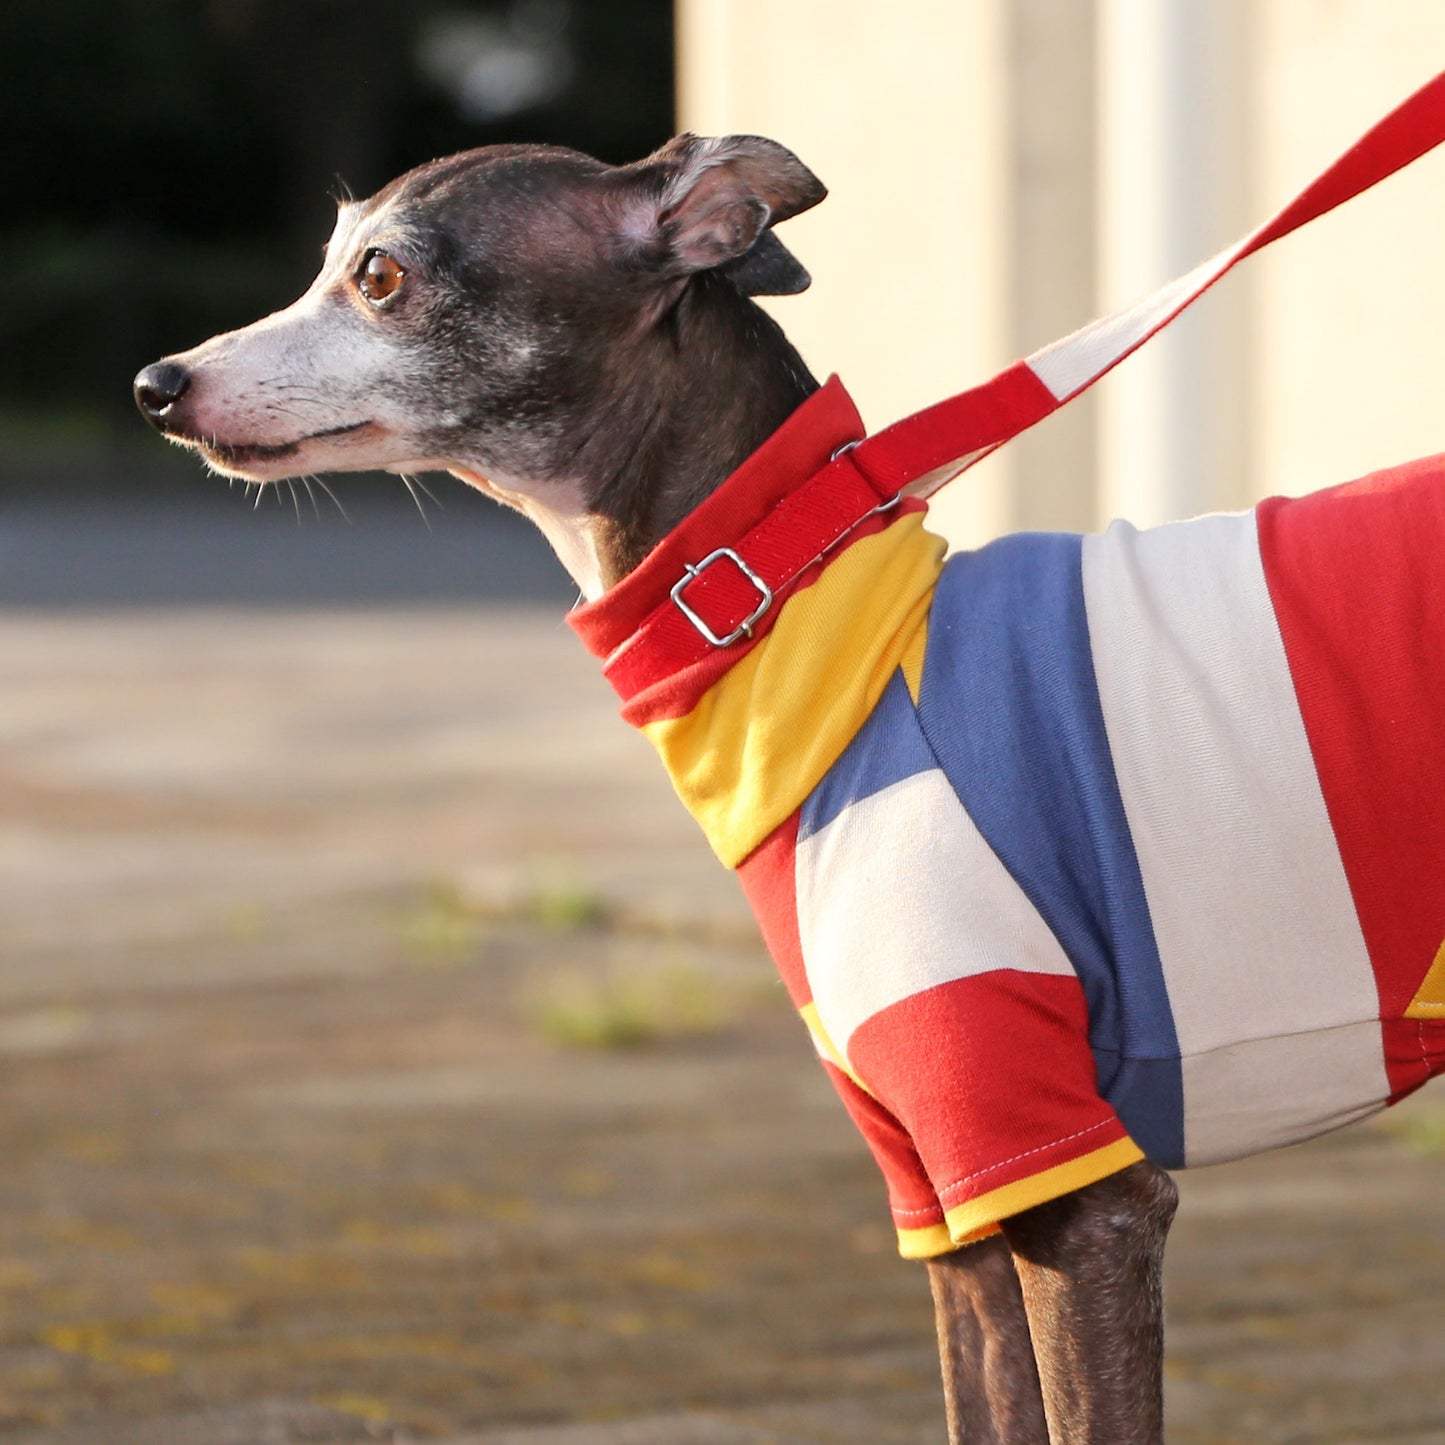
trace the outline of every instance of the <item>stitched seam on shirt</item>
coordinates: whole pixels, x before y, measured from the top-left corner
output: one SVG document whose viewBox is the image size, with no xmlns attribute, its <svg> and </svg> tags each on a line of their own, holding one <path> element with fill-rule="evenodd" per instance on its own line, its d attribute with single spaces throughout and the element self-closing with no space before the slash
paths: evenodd
<svg viewBox="0 0 1445 1445">
<path fill-rule="evenodd" d="M 937 1192 L 941 1201 L 943 1196 L 973 1181 L 998 1171 L 1022 1160 L 1076 1140 L 1113 1124 L 1115 1120 L 1105 1119 L 1083 1130 L 1015 1155 L 996 1164 L 964 1176 L 941 1188 Z"/>
<path fill-rule="evenodd" d="M 891 1212 L 895 1218 L 902 1217 L 914 1217 L 928 1215 L 935 1216 L 942 1222 L 941 1216 L 942 1212 L 941 1205 L 932 1205 L 925 1208 L 913 1209 L 902 1209 L 891 1205 Z"/>
<path fill-rule="evenodd" d="M 1202 1059 L 1243 1046 L 1331 1033 L 1368 1025 L 1379 1027 L 1386 1022 L 1378 1012 L 1335 1023 L 1276 1031 L 1223 1042 L 1192 1050 L 1181 1049 L 1176 1053 L 1135 1051 L 1125 1048 L 1090 1047 L 1094 1053 L 1132 1062 L 1148 1062 L 1153 1061 L 1176 1062 Z"/>
</svg>

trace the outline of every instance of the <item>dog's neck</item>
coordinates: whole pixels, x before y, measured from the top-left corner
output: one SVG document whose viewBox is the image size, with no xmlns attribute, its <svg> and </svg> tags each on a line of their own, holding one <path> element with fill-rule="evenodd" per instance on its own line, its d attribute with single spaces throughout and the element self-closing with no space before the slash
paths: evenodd
<svg viewBox="0 0 1445 1445">
<path fill-rule="evenodd" d="M 587 599 L 594 599 L 636 567 L 656 543 L 704 500 L 819 387 L 777 323 L 726 280 L 706 274 L 692 279 L 665 314 L 606 351 L 605 377 L 566 425 L 565 462 L 556 481 L 522 483 L 487 475 L 482 468 L 454 467 L 454 473 L 525 513 L 543 532 Z"/>
<path fill-rule="evenodd" d="M 604 535 L 604 583 L 610 585 L 638 565 L 649 550 L 739 467 L 817 388 L 817 383 L 774 320 L 725 281 L 706 274 L 691 281 L 662 323 L 646 337 L 633 374 L 623 378 L 607 416 L 627 408 L 630 423 L 626 435 L 609 436 L 604 427 L 591 475 L 597 483 L 590 500 Z"/>
</svg>

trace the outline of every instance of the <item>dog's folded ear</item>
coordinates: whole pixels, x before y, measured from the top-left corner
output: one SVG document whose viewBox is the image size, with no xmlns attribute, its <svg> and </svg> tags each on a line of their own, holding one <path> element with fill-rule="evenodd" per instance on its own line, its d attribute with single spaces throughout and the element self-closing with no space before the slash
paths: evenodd
<svg viewBox="0 0 1445 1445">
<path fill-rule="evenodd" d="M 717 272 L 730 280 L 747 296 L 799 294 L 811 285 L 811 276 L 771 230 L 764 230 L 749 250 L 739 257 L 720 266 Z"/>
<path fill-rule="evenodd" d="M 769 227 L 819 203 L 827 189 L 788 149 L 761 136 L 732 136 L 708 139 L 686 134 L 675 138 L 646 159 L 613 173 L 623 185 L 621 226 L 623 239 L 638 260 L 673 278 L 717 267 L 747 294 L 789 294 L 806 288 L 808 275 L 781 243 L 767 233 Z"/>
</svg>

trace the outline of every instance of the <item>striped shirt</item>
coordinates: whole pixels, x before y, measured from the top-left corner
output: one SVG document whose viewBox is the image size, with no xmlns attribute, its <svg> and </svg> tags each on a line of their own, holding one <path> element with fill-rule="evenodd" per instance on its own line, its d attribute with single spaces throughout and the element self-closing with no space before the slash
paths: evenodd
<svg viewBox="0 0 1445 1445">
<path fill-rule="evenodd" d="M 1372 1113 L 1445 1069 L 1445 592 L 1435 577 L 1436 538 L 1445 535 L 1445 459 L 1435 458 L 1320 494 L 1140 532 L 1121 522 L 1100 536 L 1018 535 L 947 561 L 914 503 L 872 520 L 789 591 L 755 637 L 630 691 L 624 713 L 648 734 L 719 856 L 738 871 L 787 986 L 839 1091 L 882 1166 L 903 1254 L 931 1256 L 993 1229 L 1001 1218 L 1104 1177 L 1145 1155 L 1168 1168 L 1221 1161 L 1304 1139 Z M 710 500 L 682 546 L 714 527 L 716 546 L 859 429 L 846 395 L 832 382 Z M 666 543 L 616 590 L 573 615 L 584 641 L 605 656 L 623 646 L 641 606 L 680 573 Z"/>
</svg>

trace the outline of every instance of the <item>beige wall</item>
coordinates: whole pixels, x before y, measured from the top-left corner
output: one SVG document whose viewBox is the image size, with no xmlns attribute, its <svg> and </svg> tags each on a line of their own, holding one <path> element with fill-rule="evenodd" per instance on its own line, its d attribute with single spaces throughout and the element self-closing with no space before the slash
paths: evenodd
<svg viewBox="0 0 1445 1445">
<path fill-rule="evenodd" d="M 785 238 L 814 276 L 812 291 L 771 305 L 816 373 L 841 372 L 872 427 L 880 426 L 986 376 L 1014 358 L 1024 332 L 1032 345 L 1088 319 L 1086 290 L 1092 269 L 1091 219 L 1057 214 L 1091 202 L 1088 76 L 1066 65 L 1070 49 L 1090 47 L 1089 6 L 1069 0 L 969 0 L 889 0 L 680 0 L 680 124 L 703 133 L 760 132 L 791 146 L 832 189 L 823 207 L 786 225 Z M 948 491 L 943 511 L 957 516 L 959 535 L 989 535 L 1021 523 L 1020 494 L 1012 479 L 1025 459 L 1021 455 L 991 460 Z M 1013 133 L 1019 68 L 1011 62 L 1024 24 L 1038 28 L 1025 52 L 1035 70 L 1046 51 L 1066 76 L 1075 101 L 1072 124 L 1060 105 L 1045 113 L 1054 134 L 1033 126 L 1023 152 L 1000 141 Z M 1087 419 L 1081 414 L 1030 440 L 1030 453 L 1055 470 L 1060 446 L 1092 454 Z M 1021 166 L 1038 178 L 1035 187 L 1018 186 Z M 1055 252 L 1053 265 L 1034 264 L 1039 248 Z M 1021 214 L 1027 216 L 1027 245 L 1019 246 Z M 1014 278 L 1028 275 L 1035 281 L 1021 293 Z M 1039 23 L 1043 10 L 1053 10 L 1054 24 Z"/>
<path fill-rule="evenodd" d="M 829 201 L 784 232 L 816 279 L 812 292 L 773 307 L 817 372 L 840 370 L 875 427 L 986 376 L 1017 356 L 1193 263 L 1275 208 L 1385 109 L 1445 63 L 1445 6 L 1433 0 L 846 0 L 679 0 L 680 124 L 703 132 L 758 130 L 791 145 L 833 189 Z M 958 544 L 1020 526 L 1089 526 L 1121 510 L 1144 522 L 1320 484 L 1445 445 L 1435 338 L 1445 324 L 1445 275 L 1436 258 L 1445 215 L 1445 157 L 1434 157 L 1235 274 L 1165 346 L 1155 343 L 1087 398 L 947 489 L 937 511 Z"/>
<path fill-rule="evenodd" d="M 1263 386 L 1254 443 L 1256 489 L 1298 492 L 1445 447 L 1445 268 L 1441 262 L 1445 220 L 1445 154 L 1437 152 L 1253 262 L 1257 313 L 1257 367 Z M 1432 0 L 1271 0 L 1258 33 L 1260 70 L 1268 85 L 1261 105 L 1270 119 L 1258 140 L 1257 188 L 1271 203 L 1286 196 L 1407 93 L 1445 67 L 1445 5 Z"/>
</svg>

